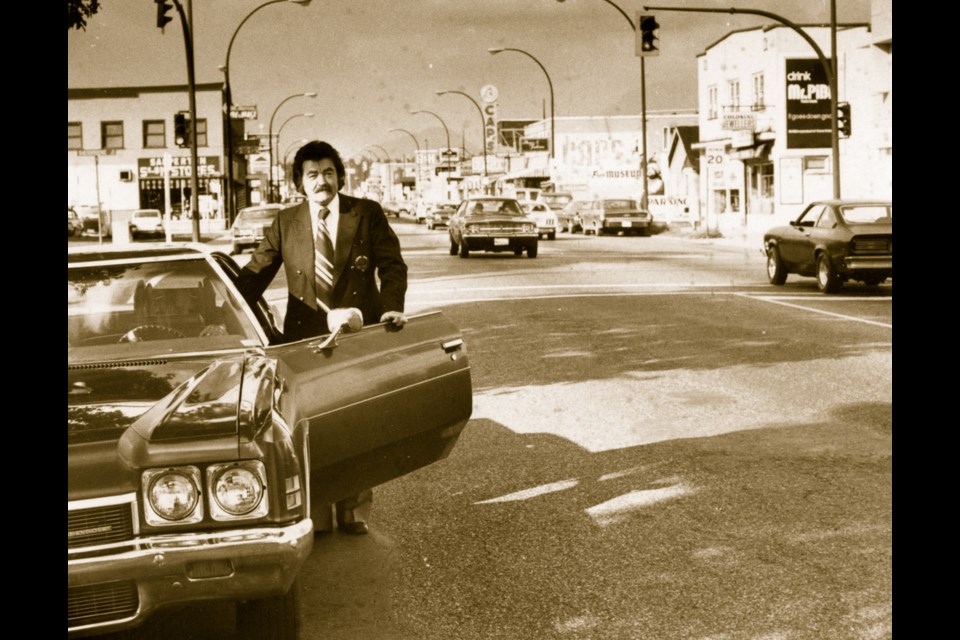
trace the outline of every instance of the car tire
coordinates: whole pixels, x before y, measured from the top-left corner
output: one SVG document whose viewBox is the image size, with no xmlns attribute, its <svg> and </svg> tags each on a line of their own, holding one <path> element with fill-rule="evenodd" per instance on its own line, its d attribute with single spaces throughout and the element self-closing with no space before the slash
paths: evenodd
<svg viewBox="0 0 960 640">
<path fill-rule="evenodd" d="M 522 247 L 518 247 L 513 250 L 514 255 L 517 256 L 521 256 L 523 253 L 523 249 Z"/>
<path fill-rule="evenodd" d="M 527 247 L 527 258 L 536 258 L 538 254 L 538 244 L 534 244 Z"/>
<path fill-rule="evenodd" d="M 828 257 L 825 253 L 821 253 L 817 258 L 817 266 L 816 279 L 819 290 L 824 293 L 834 293 L 840 289 L 842 281 L 831 265 Z"/>
<path fill-rule="evenodd" d="M 464 259 L 469 257 L 469 249 L 467 245 L 464 241 L 461 241 L 458 246 L 458 254 L 460 258 Z"/>
<path fill-rule="evenodd" d="M 769 282 L 774 285 L 782 285 L 786 282 L 787 276 L 787 272 L 776 246 L 770 246 L 767 250 L 767 273 Z"/>
<path fill-rule="evenodd" d="M 556 236 L 556 232 L 552 232 L 547 234 L 547 239 L 550 240 L 555 240 Z"/>
<path fill-rule="evenodd" d="M 427 225 L 427 229 L 429 230 L 433 230 L 433 226 L 432 222 L 428 222 Z"/>
<path fill-rule="evenodd" d="M 238 639 L 243 640 L 259 640 L 265 638 L 276 640 L 297 640 L 299 633 L 299 586 L 296 579 L 285 595 L 240 602 L 236 605 L 236 624 Z"/>
<path fill-rule="evenodd" d="M 456 256 L 458 253 L 458 244 L 453 240 L 452 235 L 450 239 L 450 243 L 449 256 Z"/>
</svg>

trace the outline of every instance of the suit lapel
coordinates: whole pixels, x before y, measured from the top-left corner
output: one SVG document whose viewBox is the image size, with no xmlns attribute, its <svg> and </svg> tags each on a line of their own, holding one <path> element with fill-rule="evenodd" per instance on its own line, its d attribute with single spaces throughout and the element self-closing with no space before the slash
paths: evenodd
<svg viewBox="0 0 960 640">
<path fill-rule="evenodd" d="M 340 195 L 340 215 L 338 223 L 333 276 L 335 284 L 346 267 L 349 259 L 360 218 L 356 205 L 358 201 L 354 198 Z"/>
<path fill-rule="evenodd" d="M 311 224 L 309 204 L 304 200 L 295 211 L 291 219 L 288 237 L 293 238 L 306 238 L 310 240 L 303 242 L 291 242 L 284 245 L 288 250 L 292 250 L 292 255 L 283 258 L 305 273 L 313 274 L 315 261 L 313 233 Z M 311 285 L 315 280 L 315 275 L 311 279 Z"/>
</svg>

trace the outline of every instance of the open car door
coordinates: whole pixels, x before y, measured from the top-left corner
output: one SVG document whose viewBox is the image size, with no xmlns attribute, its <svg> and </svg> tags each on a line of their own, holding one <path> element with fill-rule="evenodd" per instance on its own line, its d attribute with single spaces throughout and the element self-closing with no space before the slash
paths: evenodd
<svg viewBox="0 0 960 640">
<path fill-rule="evenodd" d="M 277 359 L 278 407 L 290 426 L 308 433 L 311 503 L 333 502 L 398 477 L 448 456 L 472 412 L 472 387 L 469 364 L 458 327 L 439 311 L 411 317 L 401 330 L 389 324 L 371 325 L 354 334 L 340 334 L 332 341 L 324 337 L 268 347 L 268 354 Z"/>
</svg>

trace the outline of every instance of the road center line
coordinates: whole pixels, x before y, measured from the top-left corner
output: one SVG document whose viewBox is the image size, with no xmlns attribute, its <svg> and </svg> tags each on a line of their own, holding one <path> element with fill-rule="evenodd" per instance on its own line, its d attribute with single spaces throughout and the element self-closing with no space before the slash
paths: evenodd
<svg viewBox="0 0 960 640">
<path fill-rule="evenodd" d="M 892 329 L 892 324 L 884 323 L 818 309 L 803 305 L 795 304 L 772 298 L 744 293 L 735 293 L 734 295 L 773 304 L 777 304 L 788 307 L 811 312 L 830 316 L 846 320 Z"/>
</svg>

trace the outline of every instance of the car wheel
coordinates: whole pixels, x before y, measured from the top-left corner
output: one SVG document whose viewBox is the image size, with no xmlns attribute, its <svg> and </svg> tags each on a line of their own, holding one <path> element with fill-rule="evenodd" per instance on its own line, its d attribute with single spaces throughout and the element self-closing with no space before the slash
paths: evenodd
<svg viewBox="0 0 960 640">
<path fill-rule="evenodd" d="M 450 239 L 450 243 L 449 256 L 456 256 L 458 253 L 458 246 L 451 236 Z"/>
<path fill-rule="evenodd" d="M 823 293 L 833 293 L 840 289 L 842 281 L 832 268 L 829 259 L 825 253 L 821 253 L 817 259 L 817 272 L 816 276 L 818 287 Z"/>
<path fill-rule="evenodd" d="M 552 232 L 547 234 L 547 239 L 551 240 L 555 240 L 556 236 L 556 232 Z"/>
<path fill-rule="evenodd" d="M 534 244 L 527 247 L 527 258 L 536 258 L 538 253 L 538 244 Z"/>
<path fill-rule="evenodd" d="M 513 250 L 514 255 L 517 256 L 521 256 L 523 252 L 523 248 L 522 247 L 518 247 Z"/>
<path fill-rule="evenodd" d="M 429 230 L 433 230 L 433 226 L 432 222 L 428 222 L 427 225 L 427 229 Z"/>
<path fill-rule="evenodd" d="M 774 285 L 783 285 L 787 278 L 787 272 L 780 257 L 777 246 L 770 246 L 767 251 L 767 273 L 769 282 Z"/>
<path fill-rule="evenodd" d="M 259 640 L 267 637 L 276 640 L 296 640 L 299 633 L 299 585 L 295 579 L 287 593 L 283 595 L 238 603 L 236 609 L 236 626 L 240 640 Z"/>
<path fill-rule="evenodd" d="M 460 241 L 458 249 L 458 253 L 460 258 L 469 258 L 469 249 L 467 245 L 464 241 Z"/>
</svg>

